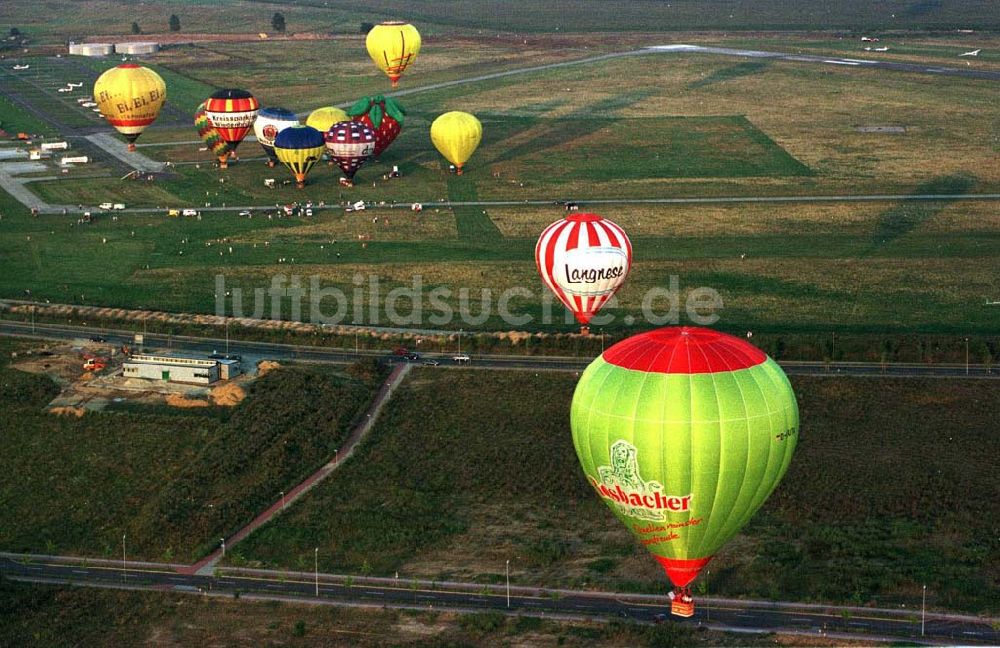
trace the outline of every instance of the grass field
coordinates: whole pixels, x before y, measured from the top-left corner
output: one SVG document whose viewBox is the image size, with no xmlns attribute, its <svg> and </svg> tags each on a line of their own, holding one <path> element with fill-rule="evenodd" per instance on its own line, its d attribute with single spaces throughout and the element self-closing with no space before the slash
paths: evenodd
<svg viewBox="0 0 1000 648">
<path fill-rule="evenodd" d="M 510 558 L 512 580 L 524 584 L 662 591 L 666 582 L 656 566 L 592 493 L 580 474 L 568 431 L 567 414 L 575 377 L 549 374 L 423 371 L 415 373 L 392 400 L 368 443 L 334 477 L 287 513 L 229 552 L 235 563 L 302 568 L 312 557 L 313 547 L 320 546 L 321 570 L 497 581 Z M 747 528 L 716 557 L 708 576 L 710 590 L 717 595 L 889 605 L 918 601 L 921 584 L 927 583 L 929 602 L 945 608 L 997 612 L 999 546 L 992 527 L 1000 514 L 993 479 L 997 442 L 992 421 L 999 394 L 990 383 L 976 381 L 795 378 L 803 423 L 801 443 L 783 484 Z"/>
<path fill-rule="evenodd" d="M 194 415 L 162 408 L 86 415 L 80 419 L 55 416 L 42 410 L 58 390 L 49 380 L 5 367 L 0 370 L 0 398 L 7 413 L 0 424 L 7 450 L 0 458 L 0 470 L 17 477 L 0 484 L 0 544 L 5 550 L 101 556 L 112 554 L 126 532 L 131 557 L 191 562 L 214 547 L 215 538 L 234 532 L 274 499 L 331 457 L 346 436 L 350 424 L 369 402 L 369 385 L 344 375 L 314 370 L 282 370 L 263 377 L 252 386 L 248 400 L 233 410 Z M 4 365 L 17 345 L 0 340 Z"/>
<path fill-rule="evenodd" d="M 259 147 L 248 141 L 239 150 L 244 159 L 222 174 L 197 149 L 190 126 L 153 126 L 149 136 L 142 153 L 178 164 L 172 177 L 151 183 L 89 178 L 34 183 L 31 187 L 54 204 L 123 202 L 132 207 L 274 204 L 307 199 L 332 203 L 349 200 L 383 201 L 573 199 L 793 194 L 992 192 L 1000 187 L 995 147 L 995 109 L 990 84 L 972 80 L 694 55 L 665 54 L 623 58 L 401 96 L 408 113 L 403 133 L 378 163 L 361 169 L 355 189 L 340 189 L 329 166 L 314 167 L 306 190 L 264 188 L 263 177 L 288 178 L 287 170 L 262 166 Z M 898 203 L 707 206 L 607 205 L 595 209 L 626 226 L 636 246 L 636 266 L 611 313 L 610 330 L 624 331 L 623 318 L 640 316 L 643 297 L 676 274 L 685 292 L 701 285 L 716 289 L 724 300 L 719 326 L 734 331 L 996 334 L 995 316 L 986 302 L 996 299 L 998 224 L 993 203 Z M 207 312 L 214 310 L 215 275 L 244 290 L 265 286 L 276 273 L 318 277 L 322 284 L 350 291 L 356 273 L 377 275 L 387 288 L 409 285 L 415 273 L 427 284 L 499 294 L 510 287 L 527 287 L 534 295 L 518 300 L 534 323 L 510 326 L 495 315 L 478 324 L 454 321 L 451 328 L 570 330 L 571 323 L 539 324 L 543 293 L 533 270 L 532 249 L 537 232 L 561 214 L 559 207 L 425 209 L 424 213 L 322 211 L 310 220 L 237 220 L 233 214 L 209 214 L 201 221 L 169 221 L 162 215 L 132 215 L 82 228 L 54 217 L 33 220 L 5 202 L 0 258 L 0 295 L 21 296 L 26 291 L 52 301 Z M 360 51 L 359 37 L 326 41 L 186 45 L 166 50 L 155 59 L 177 88 L 178 114 L 183 114 L 225 71 L 226 78 L 298 110 L 346 100 L 385 84 Z M 457 46 L 433 42 L 406 87 L 535 62 L 583 56 L 578 36 L 566 50 L 512 40 L 464 37 Z M 485 138 L 462 177 L 448 176 L 428 137 L 429 122 L 445 109 L 473 110 L 485 123 Z M 858 127 L 875 124 L 905 125 L 904 134 L 859 133 Z M 337 60 L 336 83 L 312 78 L 329 59 Z M 622 50 L 621 37 L 594 38 L 596 51 Z M 395 163 L 404 174 L 399 180 L 380 179 Z M 629 34 L 626 47 L 660 40 Z M 48 59 L 58 66 L 108 64 Z M 179 164 L 201 159 L 201 168 Z"/>
<path fill-rule="evenodd" d="M 295 605 L 272 601 L 265 602 L 237 601 L 162 593 L 146 593 L 19 584 L 0 580 L 0 641 L 6 645 L 30 646 L 129 645 L 161 644 L 178 645 L 280 645 L 284 646 L 347 645 L 365 647 L 385 646 L 389 637 L 393 646 L 464 646 L 490 648 L 497 646 L 583 647 L 748 646 L 772 646 L 789 638 L 692 630 L 678 624 L 647 626 L 617 622 L 599 623 L 555 621 L 530 617 L 510 617 L 497 613 L 458 614 L 445 612 Z M 836 645 L 832 642 L 811 640 L 810 646 Z"/>
<path fill-rule="evenodd" d="M 748 6 L 733 0 L 726 0 L 706 5 L 688 0 L 666 4 L 652 0 L 604 2 L 573 0 L 543 7 L 525 0 L 503 3 L 480 0 L 469 2 L 418 0 L 407 5 L 405 10 L 386 0 L 366 4 L 363 9 L 345 0 L 302 0 L 281 2 L 170 0 L 139 9 L 106 0 L 88 0 L 73 5 L 73 11 L 65 11 L 66 2 L 51 3 L 44 17 L 32 11 L 33 4 L 20 0 L 7 7 L 8 23 L 18 27 L 25 35 L 49 44 L 93 34 L 129 35 L 131 22 L 136 20 L 147 36 L 167 32 L 169 15 L 180 16 L 183 33 L 252 33 L 271 31 L 271 17 L 276 10 L 284 14 L 289 32 L 357 33 L 361 21 L 376 22 L 403 17 L 419 25 L 424 34 L 460 31 L 514 32 L 518 34 L 546 32 L 646 32 L 653 28 L 663 31 L 706 30 L 745 31 L 763 29 L 853 29 L 857 30 L 922 29 L 997 29 L 998 22 L 987 0 L 965 0 L 947 3 L 894 0 L 876 5 L 860 0 L 850 0 L 833 9 L 826 6 L 780 0 L 767 0 Z"/>
</svg>

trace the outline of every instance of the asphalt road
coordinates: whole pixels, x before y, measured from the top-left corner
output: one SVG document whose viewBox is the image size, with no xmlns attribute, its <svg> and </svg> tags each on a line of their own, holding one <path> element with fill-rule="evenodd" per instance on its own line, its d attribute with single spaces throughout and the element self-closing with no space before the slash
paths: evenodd
<svg viewBox="0 0 1000 648">
<path fill-rule="evenodd" d="M 1000 379 L 1000 370 L 991 371 L 980 365 L 940 365 L 895 363 L 813 362 L 780 362 L 782 368 L 790 375 L 940 378 Z M 355 351 L 302 345 L 294 345 L 238 340 L 229 340 L 228 352 L 252 357 L 278 360 L 348 365 L 361 357 L 382 357 L 394 359 L 387 351 Z M 441 363 L 434 368 L 442 369 L 458 367 L 495 370 L 504 369 L 580 372 L 586 367 L 594 358 L 509 355 L 471 355 L 471 362 L 459 364 L 452 360 L 453 354 L 423 353 L 419 362 L 434 361 Z M 0 320 L 0 335 L 16 336 L 68 341 L 85 341 L 100 336 L 113 346 L 133 345 L 134 331 L 64 325 L 40 324 Z M 145 334 L 145 347 L 191 353 L 227 352 L 225 339 L 217 338 Z"/>
<path fill-rule="evenodd" d="M 221 568 L 213 577 L 178 573 L 173 565 L 21 556 L 6 553 L 0 557 L 0 571 L 5 577 L 24 581 L 91 586 L 119 587 L 207 595 L 253 594 L 266 597 L 297 599 L 301 601 L 463 611 L 497 611 L 527 616 L 632 620 L 640 623 L 675 622 L 726 630 L 791 633 L 877 639 L 908 637 L 911 641 L 941 644 L 995 644 L 1000 638 L 991 625 L 991 620 L 959 615 L 926 614 L 922 634 L 920 609 L 887 610 L 698 598 L 695 616 L 685 621 L 668 615 L 666 597 L 519 587 L 502 584 L 442 583 L 402 579 L 351 577 L 323 574 Z"/>
</svg>

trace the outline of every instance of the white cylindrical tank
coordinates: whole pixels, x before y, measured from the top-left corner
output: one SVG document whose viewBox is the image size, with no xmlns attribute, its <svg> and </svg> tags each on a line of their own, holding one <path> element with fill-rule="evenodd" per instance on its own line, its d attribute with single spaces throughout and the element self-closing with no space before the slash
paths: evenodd
<svg viewBox="0 0 1000 648">
<path fill-rule="evenodd" d="M 119 54 L 140 55 L 152 54 L 158 52 L 160 48 L 159 43 L 153 42 L 126 42 L 124 43 L 119 43 L 115 45 L 115 52 Z"/>
<path fill-rule="evenodd" d="M 110 55 L 114 53 L 114 45 L 109 43 L 70 43 L 69 48 L 69 53 L 73 55 L 91 56 L 95 57 L 106 56 Z"/>
</svg>

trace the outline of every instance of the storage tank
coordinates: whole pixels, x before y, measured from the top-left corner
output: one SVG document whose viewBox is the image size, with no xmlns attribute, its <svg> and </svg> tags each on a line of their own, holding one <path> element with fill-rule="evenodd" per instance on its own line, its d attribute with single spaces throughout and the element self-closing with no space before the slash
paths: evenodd
<svg viewBox="0 0 1000 648">
<path fill-rule="evenodd" d="M 119 54 L 138 55 L 146 55 L 158 52 L 160 48 L 159 44 L 155 42 L 126 42 L 124 43 L 119 43 L 115 45 L 115 52 Z"/>
<path fill-rule="evenodd" d="M 114 45 L 109 43 L 70 43 L 68 52 L 72 55 L 77 55 L 97 57 L 112 55 L 114 52 Z"/>
</svg>

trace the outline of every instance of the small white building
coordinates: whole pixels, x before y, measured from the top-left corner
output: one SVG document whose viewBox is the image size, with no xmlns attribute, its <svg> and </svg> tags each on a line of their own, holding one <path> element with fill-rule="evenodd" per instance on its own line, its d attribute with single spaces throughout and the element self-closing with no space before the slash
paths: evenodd
<svg viewBox="0 0 1000 648">
<path fill-rule="evenodd" d="M 133 41 L 129 42 L 119 43 L 115 44 L 115 52 L 119 54 L 134 55 L 138 55 L 153 54 L 159 51 L 160 47 L 159 43 L 155 42 L 145 42 Z"/>
<path fill-rule="evenodd" d="M 174 356 L 162 356 L 134 354 L 123 365 L 123 376 L 127 378 L 138 378 L 150 380 L 206 385 L 219 381 L 233 378 L 241 373 L 239 361 L 235 359 L 193 358 Z"/>
<path fill-rule="evenodd" d="M 90 56 L 95 57 L 107 56 L 113 54 L 115 48 L 114 44 L 108 43 L 78 43 L 70 42 L 69 47 L 69 54 L 74 55 Z"/>
</svg>

